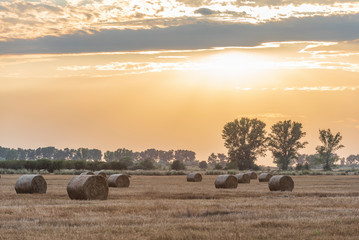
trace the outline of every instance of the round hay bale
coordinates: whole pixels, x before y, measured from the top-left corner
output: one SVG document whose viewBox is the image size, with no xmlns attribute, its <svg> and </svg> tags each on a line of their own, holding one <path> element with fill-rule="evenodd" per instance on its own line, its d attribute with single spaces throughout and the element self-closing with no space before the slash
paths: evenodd
<svg viewBox="0 0 359 240">
<path fill-rule="evenodd" d="M 215 187 L 218 188 L 237 188 L 238 184 L 238 180 L 235 176 L 231 175 L 220 175 L 216 178 L 215 183 Z"/>
<path fill-rule="evenodd" d="M 273 175 L 270 173 L 261 173 L 258 177 L 259 182 L 269 182 L 270 179 Z"/>
<path fill-rule="evenodd" d="M 129 187 L 130 183 L 129 176 L 125 174 L 112 174 L 114 175 L 110 175 L 107 180 L 109 187 Z"/>
<path fill-rule="evenodd" d="M 247 173 L 250 177 L 250 179 L 257 179 L 257 176 L 256 172 L 247 172 Z"/>
<path fill-rule="evenodd" d="M 200 173 L 192 172 L 194 173 L 189 173 L 187 176 L 187 181 L 190 182 L 201 182 L 202 180 L 202 175 Z"/>
<path fill-rule="evenodd" d="M 244 173 L 241 173 L 234 176 L 238 179 L 238 183 L 250 183 L 250 176 L 248 174 Z"/>
<path fill-rule="evenodd" d="M 71 179 L 67 186 L 67 192 L 70 199 L 83 200 L 106 200 L 108 196 L 109 189 L 106 180 L 102 176 L 90 175 L 79 175 Z"/>
<path fill-rule="evenodd" d="M 96 171 L 95 170 L 94 175 L 98 175 L 104 177 L 106 180 L 107 178 L 107 176 L 105 172 L 103 171 Z"/>
<path fill-rule="evenodd" d="M 276 175 L 278 176 L 272 176 L 270 179 L 268 184 L 270 191 L 292 191 L 294 187 L 294 182 L 290 176 L 280 175 Z"/>
<path fill-rule="evenodd" d="M 46 193 L 47 189 L 47 183 L 43 176 L 36 174 L 27 174 L 29 175 L 24 175 L 18 178 L 15 185 L 15 190 L 17 194 L 26 193 L 30 194 L 37 193 L 43 194 Z"/>
<path fill-rule="evenodd" d="M 79 175 L 95 175 L 94 172 L 90 171 L 85 171 L 87 172 L 83 172 Z"/>
</svg>

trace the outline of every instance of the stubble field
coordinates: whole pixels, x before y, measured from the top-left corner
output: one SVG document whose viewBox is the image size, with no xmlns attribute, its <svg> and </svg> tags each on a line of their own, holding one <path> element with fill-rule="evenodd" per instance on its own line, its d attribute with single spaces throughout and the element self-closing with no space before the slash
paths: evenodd
<svg viewBox="0 0 359 240">
<path fill-rule="evenodd" d="M 203 176 L 203 181 L 198 183 L 186 182 L 186 176 L 132 176 L 130 188 L 110 188 L 108 200 L 102 201 L 78 201 L 69 199 L 66 190 L 67 183 L 74 176 L 48 175 L 44 176 L 48 184 L 47 194 L 16 194 L 14 188 L 15 183 L 19 175 L 2 175 L 0 181 L 0 239 L 167 239 L 328 239 L 359 239 L 359 176 L 294 176 L 295 187 L 293 192 L 269 192 L 267 183 L 261 183 L 253 179 L 250 184 L 239 184 L 237 189 L 215 189 L 214 184 L 215 176 Z"/>
</svg>

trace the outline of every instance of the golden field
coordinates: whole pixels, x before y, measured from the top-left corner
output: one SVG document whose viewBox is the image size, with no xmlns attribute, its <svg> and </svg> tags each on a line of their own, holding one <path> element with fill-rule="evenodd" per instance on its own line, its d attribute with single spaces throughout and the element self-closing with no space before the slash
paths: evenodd
<svg viewBox="0 0 359 240">
<path fill-rule="evenodd" d="M 14 188 L 18 175 L 2 175 L 0 181 L 0 239 L 171 239 L 320 239 L 359 239 L 359 176 L 292 176 L 295 183 L 294 192 L 270 192 L 267 183 L 261 183 L 253 179 L 250 184 L 239 184 L 237 189 L 215 189 L 214 184 L 215 176 L 204 175 L 202 182 L 186 182 L 186 176 L 132 176 L 130 188 L 110 188 L 108 200 L 102 201 L 82 201 L 70 200 L 66 191 L 67 184 L 73 176 L 51 175 L 44 175 L 48 185 L 47 194 L 16 194 Z"/>
</svg>

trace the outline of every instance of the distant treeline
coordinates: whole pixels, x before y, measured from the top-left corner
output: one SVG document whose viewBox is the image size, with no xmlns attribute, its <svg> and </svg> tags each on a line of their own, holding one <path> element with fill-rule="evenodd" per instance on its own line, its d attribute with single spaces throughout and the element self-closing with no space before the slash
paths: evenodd
<svg viewBox="0 0 359 240">
<path fill-rule="evenodd" d="M 9 169 L 14 169 L 16 170 L 21 169 L 25 169 L 33 171 L 34 170 L 46 170 L 51 173 L 56 170 L 67 169 L 72 169 L 81 170 L 85 169 L 95 171 L 104 169 L 119 170 L 124 170 L 128 169 L 129 165 L 133 165 L 131 163 L 131 159 L 121 161 L 107 162 L 99 162 L 80 160 L 57 160 L 41 159 L 36 160 L 6 160 L 0 161 L 0 168 Z M 146 165 L 144 168 L 140 163 L 135 166 L 142 169 L 146 169 Z"/>
<path fill-rule="evenodd" d="M 131 159 L 131 161 L 135 163 L 144 160 L 149 159 L 161 165 L 168 165 L 175 160 L 178 160 L 189 165 L 196 162 L 196 153 L 188 150 L 171 150 L 167 151 L 152 149 L 148 149 L 141 152 L 135 152 L 131 150 L 123 148 L 120 148 L 115 151 L 106 151 L 103 155 L 101 150 L 97 149 L 82 148 L 76 149 L 71 149 L 67 148 L 63 149 L 58 149 L 54 147 L 46 147 L 34 149 L 10 148 L 5 148 L 0 146 L 0 160 L 36 160 L 40 159 L 57 160 L 79 160 L 95 162 L 100 162 L 102 159 L 107 162 L 115 162 L 125 158 Z"/>
</svg>

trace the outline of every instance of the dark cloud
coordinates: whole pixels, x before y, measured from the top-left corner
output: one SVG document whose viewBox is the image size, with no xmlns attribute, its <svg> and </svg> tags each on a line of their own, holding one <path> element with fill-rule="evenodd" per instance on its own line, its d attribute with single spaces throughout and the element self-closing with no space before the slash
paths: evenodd
<svg viewBox="0 0 359 240">
<path fill-rule="evenodd" d="M 208 8 L 200 8 L 194 11 L 196 12 L 193 13 L 197 13 L 203 15 L 212 15 L 217 13 L 217 11 L 214 11 Z"/>
<path fill-rule="evenodd" d="M 319 17 L 296 19 L 292 18 L 285 21 L 268 23 L 256 25 L 248 24 L 222 24 L 206 22 L 175 27 L 148 29 L 150 30 L 107 30 L 90 34 L 82 32 L 72 35 L 66 35 L 59 37 L 47 37 L 30 40 L 15 40 L 8 42 L 0 42 L 0 54 L 44 53 L 69 53 L 92 52 L 128 51 L 143 50 L 176 49 L 191 49 L 232 46 L 254 46 L 264 42 L 281 41 L 341 41 L 359 39 L 359 13 L 358 15 Z"/>
</svg>

